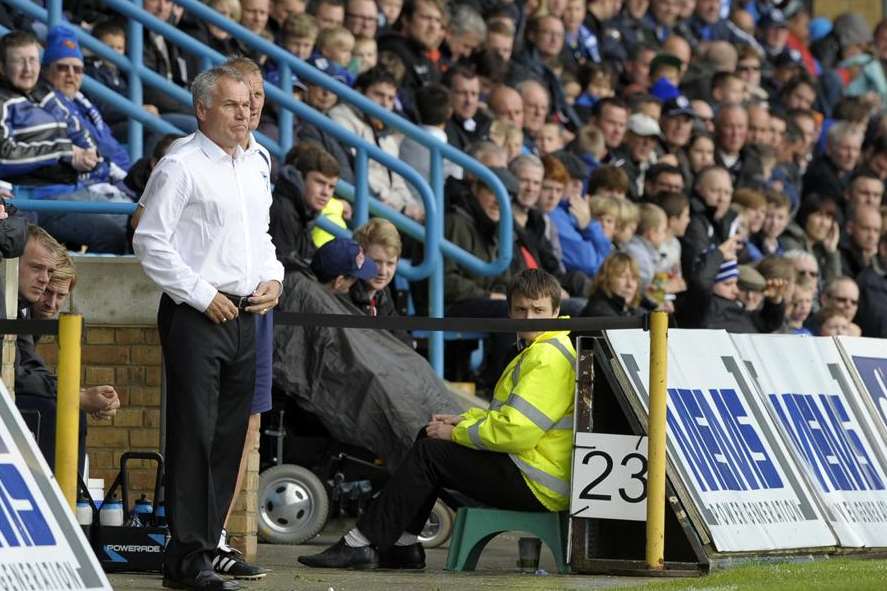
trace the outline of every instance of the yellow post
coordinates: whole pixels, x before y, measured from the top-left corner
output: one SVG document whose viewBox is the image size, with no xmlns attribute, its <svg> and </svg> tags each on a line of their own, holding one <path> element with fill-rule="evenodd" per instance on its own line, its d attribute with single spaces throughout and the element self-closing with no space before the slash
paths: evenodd
<svg viewBox="0 0 887 591">
<path fill-rule="evenodd" d="M 72 511 L 76 510 L 77 485 L 79 414 L 82 316 L 73 314 L 61 314 L 59 322 L 58 348 L 59 348 L 56 435 L 55 470 L 56 479 Z"/>
<path fill-rule="evenodd" d="M 668 316 L 666 312 L 658 311 L 651 314 L 650 325 L 650 356 L 648 442 L 648 481 L 646 559 L 648 568 L 656 570 L 664 569 L 664 551 L 666 432 L 667 339 Z"/>
</svg>

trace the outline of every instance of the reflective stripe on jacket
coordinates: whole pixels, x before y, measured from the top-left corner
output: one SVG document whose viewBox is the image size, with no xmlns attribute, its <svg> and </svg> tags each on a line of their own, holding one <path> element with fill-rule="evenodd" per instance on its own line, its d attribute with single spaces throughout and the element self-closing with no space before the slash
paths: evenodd
<svg viewBox="0 0 887 591">
<path fill-rule="evenodd" d="M 543 333 L 510 362 L 497 383 L 489 410 L 473 409 L 463 414 L 464 419 L 455 427 L 452 437 L 459 444 L 476 449 L 507 453 L 521 471 L 529 487 L 542 504 L 551 511 L 565 510 L 569 504 L 575 376 L 575 350 L 566 331 Z"/>
</svg>

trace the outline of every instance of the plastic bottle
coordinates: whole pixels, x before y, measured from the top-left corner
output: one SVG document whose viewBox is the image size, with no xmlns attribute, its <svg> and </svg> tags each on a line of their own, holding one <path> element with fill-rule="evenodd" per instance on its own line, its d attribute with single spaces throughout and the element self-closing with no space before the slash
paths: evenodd
<svg viewBox="0 0 887 591">
<path fill-rule="evenodd" d="M 150 500 L 144 494 L 134 503 L 133 516 L 138 518 L 141 526 L 151 526 L 153 519 L 153 507 Z"/>
<path fill-rule="evenodd" d="M 92 508 L 88 500 L 78 500 L 76 510 L 77 520 L 79 524 L 84 526 L 92 524 L 93 515 Z"/>
<path fill-rule="evenodd" d="M 167 526 L 165 511 L 165 503 L 162 501 L 160 501 L 157 506 L 155 517 L 155 527 L 163 527 Z"/>
<path fill-rule="evenodd" d="M 103 504 L 100 513 L 100 524 L 103 526 L 122 526 L 124 521 L 124 514 L 122 501 L 114 499 Z"/>
</svg>

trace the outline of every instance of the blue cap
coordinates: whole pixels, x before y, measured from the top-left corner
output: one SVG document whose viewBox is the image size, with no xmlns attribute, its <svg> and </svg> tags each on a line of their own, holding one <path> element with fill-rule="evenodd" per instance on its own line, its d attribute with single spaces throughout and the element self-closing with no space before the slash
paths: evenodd
<svg viewBox="0 0 887 591">
<path fill-rule="evenodd" d="M 374 261 L 366 257 L 358 243 L 353 240 L 345 238 L 336 238 L 322 245 L 315 253 L 310 264 L 312 271 L 321 283 L 326 283 L 341 275 L 367 280 L 371 279 L 377 275 L 378 268 Z"/>
<path fill-rule="evenodd" d="M 43 58 L 43 63 L 48 65 L 65 58 L 76 58 L 83 62 L 83 57 L 79 45 L 73 30 L 60 25 L 51 29 L 47 35 L 46 43 L 46 47 Z"/>
<path fill-rule="evenodd" d="M 832 30 L 833 26 L 831 21 L 824 17 L 818 17 L 811 20 L 808 29 L 809 27 L 810 42 L 812 43 L 826 37 Z"/>
<path fill-rule="evenodd" d="M 353 77 L 347 69 L 318 54 L 315 54 L 307 60 L 308 64 L 323 72 L 334 79 L 349 86 L 353 86 Z"/>
<path fill-rule="evenodd" d="M 681 95 L 679 89 L 666 78 L 661 77 L 651 86 L 650 93 L 661 101 L 666 102 Z"/>
<path fill-rule="evenodd" d="M 730 279 L 739 277 L 739 267 L 736 260 L 724 261 L 720 266 L 719 271 L 715 279 L 715 283 L 719 283 Z"/>
</svg>

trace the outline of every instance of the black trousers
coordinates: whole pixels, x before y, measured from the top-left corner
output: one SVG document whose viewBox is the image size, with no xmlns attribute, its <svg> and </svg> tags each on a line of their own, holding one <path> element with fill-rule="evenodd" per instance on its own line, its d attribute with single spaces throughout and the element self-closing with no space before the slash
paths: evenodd
<svg viewBox="0 0 887 591">
<path fill-rule="evenodd" d="M 38 445 L 50 469 L 54 471 L 55 467 L 57 399 L 38 396 L 17 395 L 15 401 L 16 406 L 20 410 L 25 421 L 37 440 Z M 80 411 L 78 441 L 78 474 L 83 474 L 84 463 L 86 451 L 87 419 L 85 412 Z"/>
<path fill-rule="evenodd" d="M 547 511 L 528 487 L 519 470 L 507 454 L 470 449 L 451 441 L 425 438 L 424 429 L 410 451 L 380 494 L 357 523 L 357 527 L 377 549 L 384 550 L 393 545 L 404 531 L 415 535 L 421 532 L 432 510 L 441 488 L 456 490 L 486 505 L 501 509 L 538 512 Z"/>
<path fill-rule="evenodd" d="M 160 303 L 158 323 L 167 375 L 166 504 L 171 537 L 165 553 L 164 573 L 176 577 L 195 576 L 200 570 L 209 570 L 233 493 L 247 428 L 255 380 L 255 317 L 242 311 L 238 318 L 218 325 L 187 304 L 177 305 L 165 294 Z"/>
</svg>

